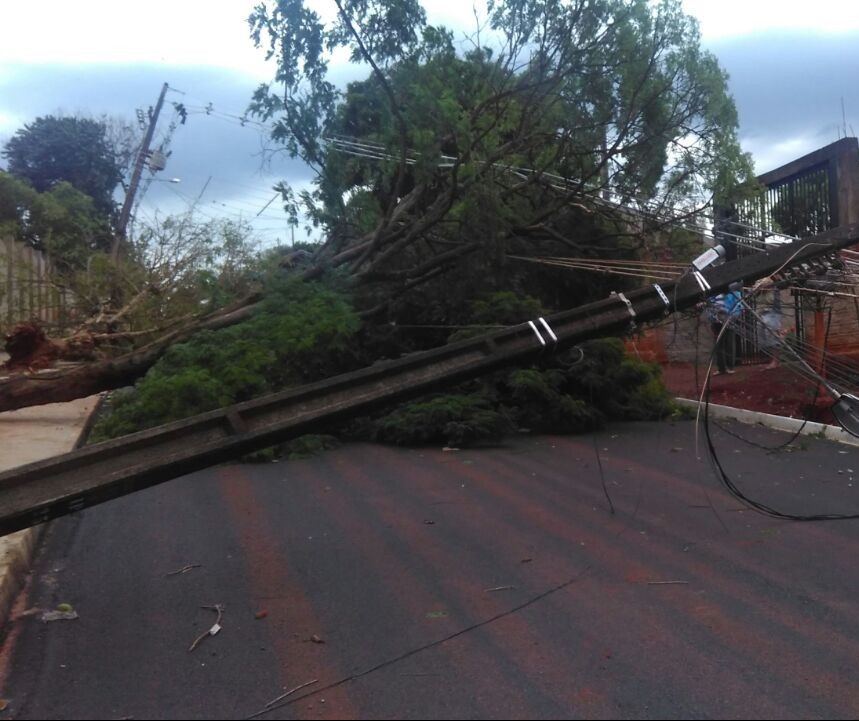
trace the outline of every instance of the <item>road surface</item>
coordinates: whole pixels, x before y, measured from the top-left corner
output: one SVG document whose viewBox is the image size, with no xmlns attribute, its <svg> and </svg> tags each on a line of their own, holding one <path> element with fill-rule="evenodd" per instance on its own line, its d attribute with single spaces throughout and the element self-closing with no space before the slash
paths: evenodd
<svg viewBox="0 0 859 721">
<path fill-rule="evenodd" d="M 402 449 L 355 443 L 307 460 L 261 465 L 223 465 L 55 522 L 4 642 L 0 669 L 6 718 L 246 718 L 263 711 L 262 718 L 856 718 L 859 710 L 859 522 L 825 524 L 780 522 L 745 510 L 716 484 L 706 460 L 697 459 L 693 422 L 617 425 L 596 436 L 552 437 L 523 435 L 499 447 L 476 450 Z M 859 450 L 811 438 L 798 441 L 789 452 L 770 454 L 719 432 L 716 439 L 723 460 L 748 493 L 791 512 L 859 511 Z M 42 623 L 38 611 L 70 603 L 80 618 Z M 220 632 L 189 652 L 190 644 L 216 621 L 215 604 L 225 607 Z M 771 430 L 733 425 L 733 429 L 766 444 L 784 438 Z M 266 703 L 303 685 L 267 710 Z"/>
</svg>

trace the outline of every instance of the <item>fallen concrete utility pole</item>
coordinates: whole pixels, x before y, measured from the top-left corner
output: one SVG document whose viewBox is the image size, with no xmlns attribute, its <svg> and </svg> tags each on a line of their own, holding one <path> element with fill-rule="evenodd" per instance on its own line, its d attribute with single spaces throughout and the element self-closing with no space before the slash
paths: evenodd
<svg viewBox="0 0 859 721">
<path fill-rule="evenodd" d="M 793 267 L 812 274 L 814 260 L 859 241 L 859 224 L 833 230 L 803 241 L 777 246 L 698 273 L 691 269 L 676 282 L 653 285 L 493 333 L 391 361 L 292 390 L 268 396 L 106 442 L 0 474 L 0 536 L 143 489 L 300 435 L 324 430 L 334 423 L 507 366 L 535 361 L 544 354 L 574 346 L 584 340 L 627 331 L 632 324 L 642 324 L 689 307 L 739 281 L 747 283 Z"/>
</svg>

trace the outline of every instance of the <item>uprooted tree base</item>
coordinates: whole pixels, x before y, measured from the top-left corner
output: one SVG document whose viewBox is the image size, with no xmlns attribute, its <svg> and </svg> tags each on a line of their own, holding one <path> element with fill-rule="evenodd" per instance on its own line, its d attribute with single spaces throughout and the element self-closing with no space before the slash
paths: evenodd
<svg viewBox="0 0 859 721">
<path fill-rule="evenodd" d="M 7 370 L 11 371 L 24 370 L 32 370 L 49 366 L 60 356 L 60 346 L 48 338 L 42 328 L 34 322 L 17 324 L 10 333 L 5 336 L 5 351 L 10 355 L 3 367 Z"/>
<path fill-rule="evenodd" d="M 48 337 L 41 326 L 35 322 L 17 324 L 5 337 L 5 350 L 10 358 L 1 366 L 8 371 L 31 371 L 49 367 L 59 360 L 68 361 L 94 361 L 102 357 L 97 348 L 97 336 L 85 331 L 77 333 L 68 338 L 60 340 L 54 340 Z"/>
</svg>

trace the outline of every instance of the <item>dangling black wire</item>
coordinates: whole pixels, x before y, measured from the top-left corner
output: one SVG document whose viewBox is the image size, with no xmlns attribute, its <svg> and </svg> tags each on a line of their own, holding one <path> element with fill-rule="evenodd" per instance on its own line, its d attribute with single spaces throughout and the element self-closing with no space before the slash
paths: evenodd
<svg viewBox="0 0 859 721">
<path fill-rule="evenodd" d="M 717 422 L 713 422 L 721 431 L 749 445 L 771 453 L 775 453 L 788 447 L 801 435 L 806 426 L 811 420 L 812 413 L 817 401 L 822 383 L 822 379 L 818 376 L 813 397 L 811 402 L 805 413 L 802 424 L 799 427 L 787 441 L 774 446 L 769 446 L 758 443 L 730 430 Z M 827 321 L 827 325 L 824 340 L 824 353 L 828 343 L 829 333 L 831 325 L 832 309 L 830 306 Z M 709 403 L 709 375 L 707 379 L 708 386 L 707 391 L 707 403 Z"/>
<path fill-rule="evenodd" d="M 595 454 L 598 466 L 602 489 L 609 505 L 610 514 L 615 516 L 616 510 L 608 490 L 603 467 L 597 442 L 596 431 L 595 429 L 591 435 Z M 593 384 L 590 387 L 590 404 L 592 408 L 594 407 L 593 394 Z M 584 358 L 584 352 L 580 360 Z"/>
<path fill-rule="evenodd" d="M 802 521 L 818 521 L 855 520 L 859 519 L 859 513 L 851 514 L 819 514 L 801 515 L 782 512 L 763 503 L 750 498 L 743 493 L 727 473 L 722 465 L 711 436 L 709 422 L 709 399 L 710 387 L 708 382 L 705 388 L 705 398 L 703 423 L 708 452 L 714 471 L 721 482 L 734 497 L 751 509 L 766 516 L 785 520 Z"/>
</svg>

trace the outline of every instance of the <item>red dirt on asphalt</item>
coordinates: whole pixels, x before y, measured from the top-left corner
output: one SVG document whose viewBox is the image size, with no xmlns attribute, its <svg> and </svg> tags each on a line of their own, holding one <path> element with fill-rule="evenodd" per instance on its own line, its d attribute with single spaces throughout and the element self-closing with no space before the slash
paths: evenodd
<svg viewBox="0 0 859 721">
<path fill-rule="evenodd" d="M 765 413 L 804 418 L 811 409 L 810 420 L 831 423 L 832 419 L 826 408 L 831 404 L 832 398 L 824 389 L 820 388 L 815 402 L 815 383 L 799 375 L 787 367 L 781 366 L 770 369 L 763 364 L 737 366 L 736 374 L 712 376 L 710 382 L 710 399 L 712 403 Z M 670 363 L 662 365 L 663 381 L 674 396 L 691 399 L 700 399 L 707 367 L 684 363 Z"/>
</svg>

